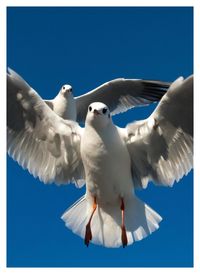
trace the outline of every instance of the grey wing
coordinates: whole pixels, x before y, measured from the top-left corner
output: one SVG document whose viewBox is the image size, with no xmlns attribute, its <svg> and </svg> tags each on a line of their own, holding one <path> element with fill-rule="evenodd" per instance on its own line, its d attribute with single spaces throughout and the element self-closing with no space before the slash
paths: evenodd
<svg viewBox="0 0 200 274">
<path fill-rule="evenodd" d="M 56 115 L 45 103 L 39 95 L 18 75 L 10 69 L 7 75 L 7 144 L 8 154 L 24 168 L 29 170 L 30 173 L 35 177 L 39 177 L 40 180 L 46 183 L 55 182 L 59 184 L 65 183 L 73 181 L 79 186 L 82 186 L 84 175 L 82 161 L 80 155 L 80 149 L 81 129 L 77 123 L 65 120 Z"/>
<path fill-rule="evenodd" d="M 102 102 L 106 104 L 109 108 L 112 115 L 118 114 L 136 106 L 146 105 L 160 100 L 165 93 L 170 84 L 165 82 L 157 81 L 140 80 L 134 79 L 128 79 L 120 78 L 107 82 L 93 90 L 85 94 L 75 98 L 77 107 L 77 122 L 84 122 L 87 112 L 88 106 L 93 102 Z"/>
<path fill-rule="evenodd" d="M 145 188 L 150 180 L 159 185 L 172 186 L 174 181 L 178 181 L 192 169 L 193 165 L 193 76 L 191 76 L 184 81 L 181 77 L 175 81 L 160 102 L 155 110 L 149 118 L 145 120 L 127 125 L 126 129 L 126 142 L 130 154 L 131 160 L 133 181 L 135 186 Z"/>
<path fill-rule="evenodd" d="M 44 100 L 44 101 L 53 111 L 54 107 L 53 104 L 53 100 Z"/>
</svg>

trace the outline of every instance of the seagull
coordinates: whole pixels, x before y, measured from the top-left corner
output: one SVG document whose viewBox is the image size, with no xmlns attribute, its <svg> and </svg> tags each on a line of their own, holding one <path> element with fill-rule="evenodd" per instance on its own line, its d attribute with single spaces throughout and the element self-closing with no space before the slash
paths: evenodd
<svg viewBox="0 0 200 274">
<path fill-rule="evenodd" d="M 86 93 L 80 96 L 76 97 L 73 96 L 72 89 L 71 85 L 66 84 L 62 86 L 60 90 L 55 98 L 51 100 L 44 100 L 47 105 L 58 115 L 64 119 L 76 121 L 79 123 L 84 123 L 86 116 L 88 107 L 92 102 L 99 101 L 104 103 L 108 106 L 110 110 L 112 115 L 127 111 L 127 110 L 137 106 L 147 105 L 151 103 L 159 101 L 165 93 L 169 87 L 170 83 L 166 82 L 145 80 L 119 78 L 112 80 L 101 85 L 93 90 Z M 24 79 L 17 74 L 16 72 L 9 68 L 7 75 L 7 89 L 12 90 L 20 88 L 28 91 L 32 88 L 26 83 Z"/>
<path fill-rule="evenodd" d="M 139 188 L 145 189 L 150 181 L 161 186 L 172 186 L 191 170 L 193 166 L 193 75 L 185 79 L 181 77 L 173 82 L 148 119 L 129 123 L 124 129 L 113 124 L 111 113 L 108 106 L 101 102 L 93 102 L 88 107 L 84 129 L 77 122 L 63 119 L 50 109 L 42 99 L 33 89 L 27 90 L 19 89 L 8 93 L 8 139 L 7 143 L 9 155 L 32 174 L 45 183 L 54 182 L 61 183 L 74 182 L 78 188 L 86 184 L 86 194 L 68 209 L 64 213 L 61 217 L 67 227 L 84 239 L 85 246 L 89 246 L 90 242 L 112 248 L 129 245 L 146 237 L 159 228 L 159 224 L 163 218 L 135 195 L 135 190 Z"/>
</svg>

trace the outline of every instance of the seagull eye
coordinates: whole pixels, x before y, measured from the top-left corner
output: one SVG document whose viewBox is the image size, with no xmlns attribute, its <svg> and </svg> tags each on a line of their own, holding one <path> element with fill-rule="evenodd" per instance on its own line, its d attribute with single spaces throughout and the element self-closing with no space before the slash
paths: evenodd
<svg viewBox="0 0 200 274">
<path fill-rule="evenodd" d="M 63 86 L 63 90 L 65 90 L 65 86 Z"/>
<path fill-rule="evenodd" d="M 92 107 L 90 105 L 89 107 L 89 111 L 92 111 Z"/>
<path fill-rule="evenodd" d="M 107 108 L 103 108 L 102 112 L 104 113 L 102 114 L 106 114 L 107 110 Z"/>
</svg>

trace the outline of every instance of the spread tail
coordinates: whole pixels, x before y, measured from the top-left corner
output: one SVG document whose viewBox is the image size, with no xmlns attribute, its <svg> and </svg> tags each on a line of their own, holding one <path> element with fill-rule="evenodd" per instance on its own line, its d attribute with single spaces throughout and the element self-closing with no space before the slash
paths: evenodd
<svg viewBox="0 0 200 274">
<path fill-rule="evenodd" d="M 159 223 L 162 219 L 156 212 L 147 205 L 140 200 L 135 196 L 133 196 L 125 201 L 125 223 L 128 245 L 129 245 L 137 241 L 141 240 L 159 228 Z M 93 216 L 91 223 L 92 238 L 91 242 L 95 244 L 103 245 L 106 247 L 118 247 L 122 245 L 121 236 L 121 214 L 120 205 L 118 206 L 114 205 L 110 205 L 103 208 L 98 206 Z M 76 234 L 83 238 L 85 237 L 86 226 L 89 220 L 91 212 L 91 204 L 87 200 L 85 196 L 83 196 L 63 214 L 62 218 L 65 223 L 65 225 L 69 228 Z"/>
</svg>

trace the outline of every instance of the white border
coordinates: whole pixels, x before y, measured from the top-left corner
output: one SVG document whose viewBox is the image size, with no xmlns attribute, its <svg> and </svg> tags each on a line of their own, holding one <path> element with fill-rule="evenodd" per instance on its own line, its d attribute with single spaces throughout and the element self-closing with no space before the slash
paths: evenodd
<svg viewBox="0 0 200 274">
<path fill-rule="evenodd" d="M 41 0 L 4 0 L 4 6 L 193 6 L 194 5 L 196 1 L 194 0 L 182 0 L 180 5 L 180 1 L 176 0 L 167 0 L 169 1 L 161 0 L 150 0 L 152 1 L 146 0 L 131 0 L 133 1 L 127 0 L 122 1 L 120 0 L 93 0 L 95 1 L 87 0 L 47 0 L 49 1 Z"/>
<path fill-rule="evenodd" d="M 66 270 L 66 268 L 7 268 L 6 265 L 6 161 L 5 157 L 6 153 L 6 128 L 5 130 L 6 119 L 5 115 L 6 111 L 6 60 L 6 7 L 9 6 L 194 6 L 194 32 L 195 36 L 194 43 L 194 63 L 195 85 L 194 111 L 195 117 L 194 126 L 195 124 L 195 152 L 194 157 L 195 167 L 194 180 L 195 184 L 194 189 L 194 268 L 162 268 L 162 270 L 159 268 L 121 268 L 111 269 L 117 272 L 125 271 L 130 273 L 135 272 L 141 272 L 148 271 L 148 273 L 173 272 L 188 273 L 200 271 L 200 259 L 199 261 L 200 248 L 199 234 L 200 228 L 198 218 L 199 220 L 199 206 L 200 184 L 199 180 L 200 176 L 200 166 L 199 168 L 200 158 L 199 156 L 200 152 L 200 127 L 198 127 L 199 121 L 198 121 L 200 97 L 200 87 L 199 83 L 200 75 L 200 61 L 199 57 L 200 43 L 199 39 L 200 13 L 200 6 L 198 0 L 170 0 L 166 1 L 156 0 L 151 1 L 147 0 L 143 1 L 135 0 L 125 0 L 121 1 L 117 0 L 102 0 L 88 1 L 75 0 L 71 1 L 61 0 L 56 1 L 52 0 L 47 1 L 43 0 L 1 0 L 0 3 L 0 58 L 1 62 L 0 67 L 0 76 L 1 90 L 0 109 L 1 113 L 0 118 L 0 130 L 1 134 L 0 143 L 0 165 L 1 169 L 0 176 L 0 214 L 1 218 L 0 237 L 0 270 L 4 273 L 9 273 L 13 272 L 20 273 L 32 273 L 36 271 L 42 273 L 48 271 L 48 273 L 54 273 L 70 271 L 70 273 L 74 273 L 77 271 L 101 273 L 103 271 L 110 271 L 110 268 L 83 268 L 79 269 L 73 268 Z"/>
<path fill-rule="evenodd" d="M 0 143 L 0 165 L 1 169 L 0 174 L 0 212 L 1 220 L 0 243 L 0 269 L 2 269 L 2 265 L 5 272 L 6 254 L 6 161 L 5 157 L 6 153 L 6 105 L 6 73 L 6 35 L 6 15 L 5 8 L 0 2 L 0 61 L 1 59 L 0 68 L 0 84 L 1 88 L 0 103 L 0 113 L 1 111 L 0 120 L 0 130 L 1 134 Z"/>
</svg>

